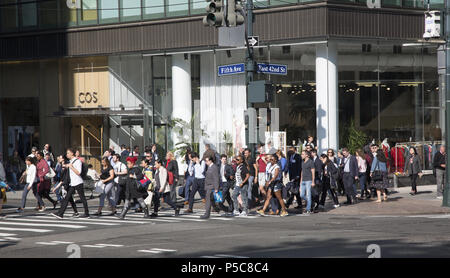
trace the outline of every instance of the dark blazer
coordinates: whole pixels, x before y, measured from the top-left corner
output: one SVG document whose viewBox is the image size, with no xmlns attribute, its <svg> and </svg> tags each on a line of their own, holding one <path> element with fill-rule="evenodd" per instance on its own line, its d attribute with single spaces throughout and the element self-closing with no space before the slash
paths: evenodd
<svg viewBox="0 0 450 278">
<path fill-rule="evenodd" d="M 302 161 L 301 157 L 298 153 L 294 153 L 288 160 L 288 167 L 289 179 L 292 180 L 297 178 L 300 179 L 301 172 L 302 166 Z"/>
<path fill-rule="evenodd" d="M 435 155 L 433 162 L 433 164 L 434 168 L 444 170 L 446 169 L 442 167 L 439 165 L 444 164 L 445 166 L 446 162 L 445 156 L 440 153 L 440 151 L 438 151 Z"/>
<path fill-rule="evenodd" d="M 408 155 L 408 156 L 405 162 L 406 166 L 406 170 L 410 175 L 413 174 L 417 174 L 422 172 L 422 169 L 419 156 L 415 155 L 413 159 L 413 163 L 411 166 L 410 161 L 411 155 Z"/>
<path fill-rule="evenodd" d="M 316 183 L 320 183 L 321 179 L 321 174 L 323 170 L 323 163 L 317 156 L 314 162 L 315 170 L 315 181 Z"/>
<path fill-rule="evenodd" d="M 234 182 L 235 178 L 234 179 L 235 172 L 232 166 L 228 164 L 226 164 L 225 167 L 225 171 L 224 175 L 226 179 L 229 186 L 232 187 Z M 220 173 L 220 169 L 219 167 L 219 171 Z"/>
<path fill-rule="evenodd" d="M 179 178 L 179 175 L 178 164 L 176 160 L 171 160 L 167 166 L 166 168 L 168 172 L 172 172 L 172 173 L 174 177 L 174 185 L 176 185 Z"/>
<path fill-rule="evenodd" d="M 359 173 L 359 170 L 357 160 L 355 156 L 354 155 L 350 155 L 350 166 L 349 164 L 350 170 L 350 175 L 353 177 L 357 177 Z M 341 164 L 342 168 L 342 171 L 344 171 L 345 167 L 344 161 L 346 160 L 344 159 L 343 159 Z"/>
<path fill-rule="evenodd" d="M 128 201 L 129 200 L 136 198 L 142 198 L 148 193 L 142 193 L 137 190 L 136 181 L 143 179 L 143 177 L 142 170 L 138 167 L 136 166 L 128 170 L 126 186 L 125 197 Z M 135 174 L 137 178 L 137 180 L 130 177 L 131 174 Z"/>
<path fill-rule="evenodd" d="M 220 180 L 219 175 L 219 171 L 216 164 L 211 164 L 208 168 L 205 179 L 205 189 L 213 189 L 218 190 L 219 188 L 219 184 Z"/>
</svg>

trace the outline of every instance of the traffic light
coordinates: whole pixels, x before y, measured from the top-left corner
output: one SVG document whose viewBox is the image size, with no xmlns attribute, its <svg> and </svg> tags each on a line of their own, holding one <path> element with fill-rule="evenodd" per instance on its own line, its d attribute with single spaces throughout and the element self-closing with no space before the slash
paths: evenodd
<svg viewBox="0 0 450 278">
<path fill-rule="evenodd" d="M 214 26 L 218 27 L 222 26 L 225 20 L 225 18 L 223 0 L 207 0 L 208 4 L 206 8 L 207 14 L 203 19 L 203 24 L 207 26 Z"/>
<path fill-rule="evenodd" d="M 227 18 L 228 26 L 231 27 L 235 27 L 244 23 L 243 8 L 240 0 L 228 0 L 227 7 Z"/>
</svg>

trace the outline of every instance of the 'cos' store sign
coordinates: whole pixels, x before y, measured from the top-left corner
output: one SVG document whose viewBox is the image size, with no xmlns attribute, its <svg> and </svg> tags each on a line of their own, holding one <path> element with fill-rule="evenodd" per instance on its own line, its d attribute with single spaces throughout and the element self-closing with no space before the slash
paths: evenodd
<svg viewBox="0 0 450 278">
<path fill-rule="evenodd" d="M 83 93 L 85 92 L 80 92 L 78 96 L 79 103 L 83 104 L 87 103 L 88 104 L 92 103 L 96 104 L 98 101 L 98 93 L 96 92 L 89 92 Z"/>
</svg>

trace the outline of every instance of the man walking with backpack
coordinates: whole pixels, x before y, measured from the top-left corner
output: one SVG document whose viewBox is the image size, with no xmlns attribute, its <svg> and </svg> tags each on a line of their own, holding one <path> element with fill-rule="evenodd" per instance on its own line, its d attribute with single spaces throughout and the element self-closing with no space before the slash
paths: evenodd
<svg viewBox="0 0 450 278">
<path fill-rule="evenodd" d="M 80 160 L 75 157 L 75 151 L 69 147 L 66 152 L 66 156 L 70 162 L 69 164 L 64 164 L 63 167 L 69 169 L 70 182 L 70 186 L 58 212 L 55 214 L 50 214 L 59 219 L 63 219 L 64 213 L 71 198 L 76 190 L 83 204 L 85 214 L 79 217 L 81 218 L 90 218 L 89 210 L 86 198 L 84 193 L 83 182 L 83 176 L 86 175 L 86 169 L 83 170 L 83 164 Z"/>
</svg>

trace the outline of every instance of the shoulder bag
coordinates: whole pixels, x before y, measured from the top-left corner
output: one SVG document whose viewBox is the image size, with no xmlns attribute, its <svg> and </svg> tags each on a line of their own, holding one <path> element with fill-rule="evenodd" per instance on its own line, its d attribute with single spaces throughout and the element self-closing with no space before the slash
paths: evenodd
<svg viewBox="0 0 450 278">
<path fill-rule="evenodd" d="M 379 171 L 379 162 L 377 159 L 377 165 L 376 163 L 375 169 L 372 175 L 372 179 L 374 182 L 383 181 L 383 173 L 380 169 Z"/>
</svg>

